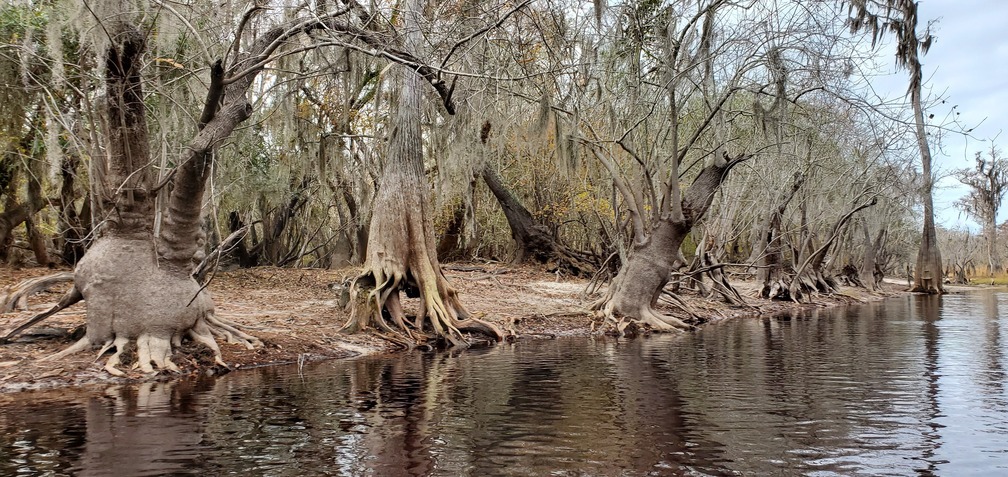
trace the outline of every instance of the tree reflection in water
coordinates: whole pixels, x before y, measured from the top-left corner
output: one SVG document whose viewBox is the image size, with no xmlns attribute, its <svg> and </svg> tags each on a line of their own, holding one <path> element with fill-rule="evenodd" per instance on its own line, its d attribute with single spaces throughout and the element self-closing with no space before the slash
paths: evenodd
<svg viewBox="0 0 1008 477">
<path fill-rule="evenodd" d="M 902 298 L 843 310 L 816 310 L 786 316 L 725 322 L 688 334 L 628 340 L 601 339 L 530 341 L 459 352 L 402 354 L 314 364 L 304 368 L 280 367 L 241 371 L 222 378 L 1 396 L 0 475 L 28 474 L 87 475 L 225 474 L 268 475 L 616 475 L 852 473 L 936 474 L 960 471 L 990 471 L 1007 463 L 996 450 L 1008 447 L 1008 401 L 1005 397 L 1000 293 Z"/>
</svg>

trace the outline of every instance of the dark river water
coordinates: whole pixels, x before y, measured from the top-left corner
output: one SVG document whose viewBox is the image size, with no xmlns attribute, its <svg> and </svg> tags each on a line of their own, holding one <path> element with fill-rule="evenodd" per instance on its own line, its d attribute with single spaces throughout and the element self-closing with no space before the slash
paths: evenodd
<svg viewBox="0 0 1008 477">
<path fill-rule="evenodd" d="M 1008 475 L 1008 333 L 1008 293 L 979 292 L 938 298 L 906 297 L 863 306 L 709 325 L 696 333 L 631 340 L 571 339 L 528 341 L 454 353 L 419 353 L 236 372 L 218 379 L 2 396 L 0 419 L 0 475 L 339 475 L 552 476 L 597 475 Z"/>
</svg>

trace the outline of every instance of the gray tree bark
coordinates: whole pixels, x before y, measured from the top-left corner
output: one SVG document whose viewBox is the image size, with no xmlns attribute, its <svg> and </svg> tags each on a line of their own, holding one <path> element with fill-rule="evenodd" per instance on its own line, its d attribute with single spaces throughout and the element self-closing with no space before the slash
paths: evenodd
<svg viewBox="0 0 1008 477">
<path fill-rule="evenodd" d="M 602 316 L 615 322 L 621 332 L 626 323 L 634 323 L 646 325 L 657 331 L 687 330 L 692 327 L 680 319 L 657 312 L 654 308 L 675 266 L 683 240 L 693 227 L 703 216 L 709 208 L 718 189 L 732 167 L 748 158 L 748 156 L 740 156 L 729 160 L 721 159 L 705 167 L 681 197 L 681 214 L 670 214 L 657 221 L 643 240 L 636 241 L 626 264 L 622 267 L 604 295 L 593 307 Z"/>
<path fill-rule="evenodd" d="M 395 113 L 386 162 L 373 208 L 363 273 L 354 281 L 351 294 L 356 297 L 352 304 L 351 316 L 344 329 L 351 332 L 374 327 L 406 347 L 442 338 L 454 345 L 466 345 L 463 331 L 475 331 L 499 341 L 504 335 L 493 325 L 471 317 L 462 304 L 456 291 L 443 274 L 437 256 L 430 210 L 430 188 L 424 172 L 421 124 L 421 106 L 420 75 L 411 68 L 397 64 L 394 69 L 399 95 L 395 102 Z M 419 17 L 421 10 L 418 0 L 411 0 L 407 9 L 402 12 L 404 37 L 407 48 L 414 49 L 420 45 Z M 415 290 L 421 301 L 421 308 L 410 323 L 402 305 L 400 293 Z"/>
</svg>

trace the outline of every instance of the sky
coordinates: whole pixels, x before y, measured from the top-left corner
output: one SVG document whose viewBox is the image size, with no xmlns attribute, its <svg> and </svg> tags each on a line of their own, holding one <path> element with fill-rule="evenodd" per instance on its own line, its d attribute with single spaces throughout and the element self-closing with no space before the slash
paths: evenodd
<svg viewBox="0 0 1008 477">
<path fill-rule="evenodd" d="M 975 152 L 989 150 L 992 138 L 997 147 L 1008 155 L 1008 0 L 919 0 L 918 30 L 923 31 L 929 20 L 936 20 L 932 32 L 936 38 L 929 51 L 922 59 L 925 93 L 943 98 L 946 103 L 935 105 L 925 113 L 935 115 L 936 120 L 946 117 L 954 105 L 963 128 L 974 128 L 970 137 L 945 133 L 940 149 L 931 143 L 933 163 L 940 176 L 935 193 L 936 222 L 947 228 L 967 227 L 978 232 L 979 226 L 955 208 L 953 203 L 965 194 L 967 189 L 950 175 L 951 170 L 973 166 Z M 907 72 L 895 69 L 892 45 L 878 53 L 889 56 L 881 63 L 892 71 L 891 75 L 875 78 L 872 82 L 876 91 L 893 98 L 904 97 L 907 86 Z M 999 214 L 999 223 L 1008 219 L 1008 203 Z"/>
</svg>

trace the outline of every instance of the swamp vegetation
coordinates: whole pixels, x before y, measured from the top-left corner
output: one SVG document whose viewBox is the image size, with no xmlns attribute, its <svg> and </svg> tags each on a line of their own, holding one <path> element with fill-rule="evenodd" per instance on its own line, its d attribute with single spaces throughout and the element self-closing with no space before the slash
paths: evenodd
<svg viewBox="0 0 1008 477">
<path fill-rule="evenodd" d="M 678 1 L 572 2 L 566 0 L 407 2 L 310 1 L 214 2 L 152 0 L 18 1 L 0 6 L 0 140 L 0 257 L 9 267 L 32 264 L 73 267 L 72 287 L 53 309 L 32 319 L 33 324 L 83 299 L 87 307 L 86 333 L 58 357 L 86 349 L 115 350 L 104 369 L 118 375 L 123 351 L 133 350 L 141 370 L 176 369 L 172 354 L 186 341 L 204 345 L 223 364 L 218 338 L 250 347 L 262 345 L 252 329 L 215 315 L 212 279 L 219 268 L 264 266 L 321 268 L 358 267 L 338 288 L 349 312 L 344 331 L 370 330 L 401 345 L 465 345 L 476 336 L 499 341 L 506 331 L 470 312 L 443 271 L 441 260 L 534 263 L 556 274 L 589 278 L 599 325 L 616 332 L 689 330 L 698 318 L 678 295 L 687 288 L 743 308 L 748 305 L 729 278 L 755 278 L 761 298 L 803 302 L 836 292 L 840 283 L 875 290 L 885 275 L 906 278 L 915 291 L 941 295 L 946 280 L 1001 272 L 996 214 L 1004 191 L 1005 164 L 996 147 L 977 155 L 977 168 L 957 173 L 973 192 L 960 205 L 984 224 L 982 237 L 937 228 L 934 221 L 931 128 L 954 133 L 957 125 L 935 123 L 922 89 L 921 58 L 933 43 L 929 24 L 918 22 L 916 3 L 908 0 L 783 2 Z M 897 64 L 908 73 L 907 96 L 897 103 L 872 98 L 865 79 L 882 58 L 879 42 L 895 43 Z M 72 275 L 65 273 L 9 291 L 4 306 Z M 677 306 L 686 313 L 670 314 L 657 305 Z"/>
</svg>

